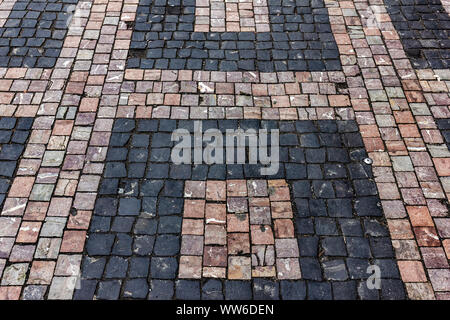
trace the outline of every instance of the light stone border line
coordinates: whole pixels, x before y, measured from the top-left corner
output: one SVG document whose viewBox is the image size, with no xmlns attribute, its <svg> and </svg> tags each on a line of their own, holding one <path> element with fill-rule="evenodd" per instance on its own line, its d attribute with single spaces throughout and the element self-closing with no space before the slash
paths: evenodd
<svg viewBox="0 0 450 320">
<path fill-rule="evenodd" d="M 441 0 L 442 5 L 448 14 L 450 15 L 450 0 Z"/>
<path fill-rule="evenodd" d="M 123 73 L 131 37 L 131 32 L 125 22 L 134 20 L 137 7 L 136 0 L 115 1 L 111 0 L 94 1 L 94 7 L 98 4 L 98 10 L 93 9 L 94 13 L 91 17 L 100 31 L 98 36 L 99 42 L 94 48 L 98 52 L 111 52 L 111 59 L 103 61 L 90 67 L 84 92 L 91 86 L 98 89 L 95 96 L 83 97 L 79 105 L 75 126 L 79 130 L 71 135 L 69 144 L 83 143 L 85 147 L 81 157 L 74 161 L 72 160 L 75 155 L 66 155 L 62 172 L 69 174 L 74 169 L 69 166 L 76 163 L 76 169 L 80 177 L 68 179 L 72 190 L 70 197 L 74 199 L 72 207 L 78 213 L 81 226 L 76 223 L 70 225 L 70 218 L 64 236 L 63 245 L 66 237 L 76 246 L 75 251 L 82 254 L 84 247 L 84 239 L 89 225 L 97 194 L 98 185 L 103 171 L 104 162 L 114 119 L 98 119 L 97 106 L 105 106 L 109 107 L 117 104 L 117 100 L 106 94 L 101 94 L 108 84 L 117 83 L 117 75 Z M 77 284 L 81 279 L 72 275 L 62 274 L 54 277 L 50 289 L 48 299 L 71 299 Z M 81 263 L 81 255 L 79 260 L 73 261 L 72 266 L 79 271 Z M 68 181 L 61 175 L 59 182 Z M 71 279 L 68 286 L 66 283 L 67 279 Z M 65 210 L 71 209 L 66 206 Z M 72 238 L 73 233 L 77 234 Z"/>
<path fill-rule="evenodd" d="M 14 180 L 5 203 L 1 217 L 10 217 L 15 220 L 11 233 L 15 233 L 15 244 L 33 255 L 24 257 L 24 261 L 11 261 L 11 254 L 0 283 L 0 298 L 18 300 L 23 292 L 22 298 L 29 299 L 43 298 L 51 281 L 55 270 L 62 269 L 69 273 L 76 273 L 77 269 L 69 262 L 78 259 L 75 255 L 66 257 L 64 262 L 58 256 L 61 244 L 62 230 L 65 226 L 65 219 L 61 206 L 53 206 L 49 199 L 55 188 L 55 183 L 59 173 L 59 161 L 62 157 L 72 130 L 74 114 L 72 109 L 72 118 L 69 113 L 65 112 L 66 117 L 73 120 L 54 120 L 65 106 L 71 82 L 65 80 L 73 76 L 74 63 L 78 49 L 90 12 L 91 1 L 79 1 L 75 10 L 75 14 L 68 28 L 68 32 L 59 58 L 51 76 L 51 85 L 46 91 L 44 97 L 49 97 L 51 107 L 41 105 L 45 115 L 35 118 L 28 144 L 18 168 L 18 173 Z M 22 71 L 25 76 L 26 68 L 18 68 L 15 72 Z M 69 278 L 63 285 L 71 285 L 73 281 Z M 29 286 L 22 291 L 25 281 Z M 53 217 L 44 217 L 48 214 Z"/>
</svg>

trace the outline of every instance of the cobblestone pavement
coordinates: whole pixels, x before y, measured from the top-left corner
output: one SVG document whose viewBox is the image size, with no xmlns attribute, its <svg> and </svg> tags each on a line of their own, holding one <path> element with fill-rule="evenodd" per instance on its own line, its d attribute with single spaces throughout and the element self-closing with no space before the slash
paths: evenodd
<svg viewBox="0 0 450 320">
<path fill-rule="evenodd" d="M 23 300 L 58 299 L 404 299 L 450 299 L 450 219 L 447 206 L 450 195 L 450 41 L 449 0 L 101 0 L 0 0 L 0 299 Z M 247 140 L 259 141 L 258 155 L 242 146 L 224 152 L 227 164 L 213 161 L 218 154 L 193 153 L 181 164 L 174 160 L 179 140 L 208 152 L 206 137 L 227 141 L 229 131 L 248 133 Z M 263 160 L 266 140 L 272 156 L 280 155 L 275 171 L 269 173 Z M 172 133 L 183 132 L 177 141 Z"/>
</svg>

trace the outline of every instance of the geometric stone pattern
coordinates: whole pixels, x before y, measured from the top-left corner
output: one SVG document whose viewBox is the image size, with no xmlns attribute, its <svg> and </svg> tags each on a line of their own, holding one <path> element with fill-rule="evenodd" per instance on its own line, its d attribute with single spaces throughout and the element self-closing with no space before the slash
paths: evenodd
<svg viewBox="0 0 450 320">
<path fill-rule="evenodd" d="M 147 40 L 133 39 L 136 25 L 145 13 L 137 0 L 84 0 L 78 2 L 65 37 L 54 66 L 47 68 L 31 68 L 21 64 L 21 57 L 7 54 L 2 59 L 23 67 L 0 67 L 0 122 L 8 128 L 16 121 L 9 141 L 10 129 L 0 129 L 5 142 L 0 152 L 8 158 L 14 155 L 6 150 L 22 153 L 14 160 L 2 160 L 4 201 L 0 216 L 0 300 L 82 299 L 126 297 L 154 299 L 332 299 L 450 299 L 450 223 L 448 201 L 450 197 L 450 151 L 448 147 L 450 108 L 450 69 L 438 69 L 447 53 L 438 47 L 430 50 L 430 43 L 441 43 L 447 17 L 439 6 L 450 12 L 450 0 L 429 3 L 401 1 L 409 29 L 401 35 L 383 2 L 376 0 L 348 0 L 306 1 L 296 1 L 296 6 L 281 4 L 285 19 L 293 7 L 327 17 L 338 52 L 339 71 L 317 72 L 275 72 L 260 72 L 267 65 L 255 63 L 255 70 L 236 72 L 206 70 L 204 63 L 199 70 L 145 70 L 139 65 L 127 70 L 128 56 L 143 56 L 142 52 L 130 52 L 131 42 L 147 44 Z M 221 208 L 234 198 L 232 188 L 229 195 L 227 182 L 245 184 L 264 181 L 288 183 L 295 237 L 297 241 L 300 279 L 289 280 L 254 276 L 248 280 L 208 277 L 192 278 L 180 256 L 196 256 L 182 247 L 184 204 L 191 200 L 204 200 L 208 207 L 218 204 Z M 202 122 L 204 129 L 216 126 L 222 128 L 277 127 L 281 129 L 280 171 L 274 176 L 261 176 L 257 165 L 200 165 L 176 171 L 168 161 L 141 162 L 145 171 L 157 167 L 164 178 L 116 178 L 120 180 L 155 181 L 162 185 L 156 204 L 156 216 L 141 222 L 157 221 L 156 231 L 143 235 L 117 231 L 95 232 L 99 221 L 137 219 L 142 217 L 107 212 L 112 216 L 94 215 L 96 203 L 107 197 L 126 203 L 144 203 L 144 195 L 124 195 L 128 181 L 114 191 L 105 191 L 104 181 L 117 179 L 105 177 L 107 163 L 118 162 L 132 168 L 140 168 L 131 161 L 106 161 L 110 144 L 120 134 L 145 134 L 136 129 L 139 122 L 158 130 L 148 135 L 167 134 L 176 126 L 191 128 L 194 119 L 216 119 Z M 277 41 L 266 41 L 264 33 L 281 33 L 272 29 L 287 26 L 276 12 L 279 1 L 215 1 L 167 2 L 171 12 L 195 6 L 192 34 L 204 33 L 236 38 L 235 44 L 247 46 L 250 33 L 265 46 L 277 45 Z M 153 252 L 147 256 L 111 254 L 88 256 L 86 242 L 101 235 L 114 236 L 112 248 L 123 249 L 139 237 L 155 238 Z M 187 198 L 191 187 L 202 182 L 221 185 L 220 191 L 228 195 L 225 200 L 213 201 L 201 197 Z M 367 264 L 376 264 L 381 268 L 382 290 L 366 290 Z M 272 266 L 270 245 L 261 250 L 249 235 L 250 247 L 258 248 L 252 268 Z M 168 256 L 155 249 L 157 239 L 178 238 L 179 253 Z M 343 147 L 303 145 L 315 134 L 321 144 L 323 134 L 338 135 Z M 2 0 L 0 4 L 0 29 L 9 19 L 16 0 Z M 152 258 L 157 262 L 167 261 L 171 276 L 153 275 Z M 349 153 L 349 161 L 342 162 L 327 159 L 330 147 Z M 176 214 L 159 215 L 160 203 L 167 208 L 167 198 L 180 207 Z M 238 266 L 253 255 L 241 252 L 229 255 L 239 260 L 226 266 Z M 430 51 L 418 60 L 432 68 L 423 69 L 407 55 Z M 404 43 L 406 34 L 415 36 L 413 43 L 427 46 L 410 50 Z M 135 122 L 136 127 L 128 132 L 115 132 L 127 119 Z M 367 178 L 356 178 L 349 168 L 362 165 Z M 296 132 L 309 122 L 309 119 L 318 132 Z M 269 207 L 275 233 L 275 212 L 269 195 Z M 150 148 L 145 148 L 146 156 L 170 147 Z M 32 1 L 34 8 L 25 14 L 34 15 L 42 1 Z M 362 141 L 347 144 L 351 135 L 360 136 Z M 296 65 L 310 65 L 306 59 L 293 59 Z M 1 38 L 18 44 L 23 37 Z M 202 227 L 219 225 L 205 219 Z M 439 17 L 438 30 L 429 18 Z M 327 173 L 344 173 L 348 176 L 330 177 Z M 431 26 L 420 32 L 418 22 Z M 323 34 L 316 29 L 311 36 L 320 38 Z M 173 243 L 169 241 L 161 250 L 170 250 Z M 415 14 L 409 14 L 412 6 L 421 9 Z M 64 20 L 64 8 L 55 21 Z M 373 161 L 370 166 L 362 160 L 368 157 Z M 421 13 L 430 9 L 436 11 L 433 15 Z M 118 277 L 126 265 L 126 277 Z M 47 4 L 51 11 L 57 3 L 52 2 Z M 317 60 L 327 65 L 327 59 L 323 57 Z M 28 125 L 18 129 L 20 120 Z M 289 37 L 290 30 L 280 34 Z M 375 216 L 362 216 L 367 211 Z M 134 149 L 128 144 L 122 149 Z M 116 238 L 125 241 L 117 245 Z M 27 63 L 34 58 L 28 54 Z"/>
<path fill-rule="evenodd" d="M 442 5 L 440 0 L 425 1 L 417 0 L 384 0 L 387 10 L 404 46 L 405 51 L 414 67 L 418 69 L 425 69 L 427 68 L 440 69 L 450 68 L 450 18 L 449 14 Z"/>
<path fill-rule="evenodd" d="M 336 43 L 331 30 L 327 10 L 322 0 L 306 0 L 294 1 L 268 0 L 267 4 L 270 29 L 264 28 L 264 32 L 254 32 L 242 28 L 237 29 L 229 28 L 229 32 L 199 32 L 200 12 L 202 7 L 193 0 L 140 0 L 134 25 L 127 64 L 127 68 L 155 69 L 229 71 L 258 71 L 263 72 L 286 71 L 320 71 L 341 69 Z M 259 5 L 247 10 L 239 11 L 239 15 L 249 12 L 253 16 L 254 11 L 258 12 Z M 210 18 L 211 29 L 220 18 Z M 216 10 L 211 10 L 211 15 L 215 14 Z"/>
<path fill-rule="evenodd" d="M 0 67 L 8 67 L 49 68 L 55 66 L 56 61 L 60 54 L 69 25 L 78 0 L 42 0 L 38 1 L 22 0 L 17 0 L 4 24 L 0 29 Z"/>
<path fill-rule="evenodd" d="M 447 146 L 450 151 L 450 119 L 437 119 L 436 122 L 437 126 L 440 131 Z"/>
<path fill-rule="evenodd" d="M 280 170 L 274 177 L 287 180 L 260 180 L 259 165 L 184 165 L 176 165 L 170 162 L 170 151 L 174 144 L 170 139 L 171 132 L 177 128 L 193 129 L 193 121 L 116 119 L 113 126 L 103 176 L 94 210 L 81 269 L 81 288 L 75 291 L 75 299 L 162 298 L 200 297 L 200 292 L 208 292 L 209 286 L 220 287 L 219 291 L 230 286 L 243 286 L 242 294 L 250 293 L 245 298 L 258 297 L 260 281 L 271 290 L 264 291 L 272 298 L 287 298 L 299 294 L 308 287 L 308 299 L 352 298 L 399 299 L 405 298 L 405 291 L 394 258 L 394 252 L 384 220 L 370 166 L 363 164 L 362 160 L 367 156 L 354 121 L 272 121 L 232 120 L 202 121 L 203 130 L 210 128 L 260 128 L 280 129 Z M 374 262 L 383 270 L 381 291 L 366 289 L 367 267 Z M 269 261 L 273 243 L 275 253 L 276 277 L 285 284 L 273 280 L 275 269 L 258 267 L 258 256 L 267 251 Z M 292 203 L 293 219 L 277 219 L 286 212 L 290 218 L 289 198 Z M 200 278 L 216 278 L 210 283 L 202 284 Z M 235 239 L 243 251 L 233 251 Z M 290 269 L 292 273 L 286 275 L 283 269 Z M 218 222 L 226 220 L 226 227 Z M 253 197 L 254 191 L 262 197 Z M 300 280 L 289 282 L 286 278 Z M 241 282 L 242 278 L 251 282 Z"/>
</svg>

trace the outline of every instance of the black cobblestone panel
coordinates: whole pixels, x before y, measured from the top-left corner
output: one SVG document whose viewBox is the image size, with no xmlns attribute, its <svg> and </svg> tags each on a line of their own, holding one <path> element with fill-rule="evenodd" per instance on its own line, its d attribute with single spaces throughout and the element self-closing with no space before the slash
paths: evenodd
<svg viewBox="0 0 450 320">
<path fill-rule="evenodd" d="M 0 28 L 0 67 L 29 67 L 50 68 L 55 66 L 56 61 L 60 54 L 71 18 L 78 0 L 17 0 L 12 9 L 7 20 L 2 28 Z"/>
<path fill-rule="evenodd" d="M 414 67 L 418 69 L 429 68 L 438 69 L 450 68 L 450 19 L 449 15 L 443 7 L 440 0 L 384 0 L 388 12 L 395 27 L 398 32 L 406 53 L 410 59 Z"/>
<path fill-rule="evenodd" d="M 139 0 L 127 65 L 129 68 L 158 69 L 228 71 L 256 71 L 267 72 L 291 70 L 296 71 L 312 71 L 341 70 L 338 49 L 331 31 L 327 10 L 322 0 L 268 0 L 269 15 L 271 32 L 194 32 L 195 14 L 195 0 Z"/>
<path fill-rule="evenodd" d="M 405 292 L 400 277 L 388 231 L 370 166 L 362 162 L 367 156 L 357 125 L 354 121 L 272 121 L 232 120 L 202 121 L 203 129 L 220 128 L 223 132 L 228 128 L 280 129 L 280 169 L 276 176 L 260 176 L 257 165 L 176 165 L 170 162 L 171 143 L 170 134 L 176 128 L 193 129 L 194 121 L 117 119 L 114 124 L 104 171 L 89 231 L 82 265 L 81 286 L 75 293 L 74 299 L 110 299 L 125 298 L 148 299 L 391 299 L 405 299 Z M 198 280 L 177 280 L 181 233 L 184 180 L 245 179 L 262 179 L 284 178 L 289 182 L 294 209 L 295 230 L 299 246 L 302 281 L 281 281 L 270 279 L 257 279 L 246 281 L 208 279 Z M 366 283 L 368 265 L 377 264 L 381 270 L 381 290 L 368 290 Z"/>
</svg>

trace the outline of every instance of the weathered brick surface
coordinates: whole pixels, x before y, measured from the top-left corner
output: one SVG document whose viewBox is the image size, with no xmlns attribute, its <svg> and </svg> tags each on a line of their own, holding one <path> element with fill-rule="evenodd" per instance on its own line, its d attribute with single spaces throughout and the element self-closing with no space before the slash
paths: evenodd
<svg viewBox="0 0 450 320">
<path fill-rule="evenodd" d="M 449 299 L 450 241 L 448 202 L 450 195 L 450 119 L 448 25 L 450 8 L 448 0 L 424 1 L 321 0 L 279 1 L 211 1 L 81 0 L 44 1 L 0 0 L 0 299 L 184 299 L 188 298 L 245 299 Z M 259 165 L 176 165 L 170 160 L 172 130 L 183 127 L 192 132 L 194 120 L 202 120 L 203 129 L 280 129 L 280 167 L 276 175 L 262 176 Z M 377 265 L 381 273 L 381 290 L 367 289 L 368 266 Z"/>
</svg>

